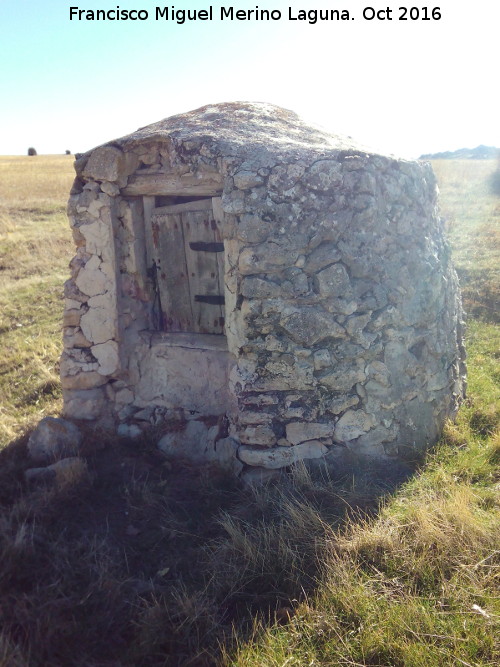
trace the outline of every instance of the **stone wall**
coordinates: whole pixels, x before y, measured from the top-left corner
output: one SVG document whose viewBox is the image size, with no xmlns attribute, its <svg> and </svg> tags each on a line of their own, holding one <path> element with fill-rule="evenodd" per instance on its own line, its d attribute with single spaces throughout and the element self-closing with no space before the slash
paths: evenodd
<svg viewBox="0 0 500 667">
<path fill-rule="evenodd" d="M 66 287 L 64 326 L 65 349 L 61 362 L 66 417 L 99 421 L 132 436 L 153 425 L 164 424 L 163 450 L 203 461 L 229 462 L 233 467 L 277 469 L 303 459 L 334 458 L 344 452 L 387 459 L 435 442 L 447 417 L 454 415 L 464 392 L 465 375 L 461 302 L 457 281 L 437 211 L 435 179 L 430 165 L 376 155 L 340 137 L 332 137 L 303 124 L 294 114 L 268 105 L 216 105 L 163 121 L 84 155 L 76 163 L 77 175 L 68 208 L 77 250 Z M 180 196 L 221 195 L 224 214 L 226 337 L 193 338 L 176 345 L 159 335 L 154 276 L 148 253 L 147 209 L 153 197 L 176 191 Z"/>
</svg>

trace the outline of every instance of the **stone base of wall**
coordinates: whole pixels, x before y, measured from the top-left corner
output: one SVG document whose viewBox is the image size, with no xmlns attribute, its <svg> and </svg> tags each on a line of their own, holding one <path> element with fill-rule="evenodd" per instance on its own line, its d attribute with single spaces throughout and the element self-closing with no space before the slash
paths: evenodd
<svg viewBox="0 0 500 667">
<path fill-rule="evenodd" d="M 229 392 L 229 376 L 235 361 L 227 349 L 227 342 L 224 336 L 176 333 L 172 334 L 151 333 L 143 332 L 140 337 L 144 343 L 135 345 L 133 365 L 129 368 L 130 404 L 139 409 L 149 406 L 184 409 L 202 416 L 224 414 L 234 401 Z"/>
</svg>

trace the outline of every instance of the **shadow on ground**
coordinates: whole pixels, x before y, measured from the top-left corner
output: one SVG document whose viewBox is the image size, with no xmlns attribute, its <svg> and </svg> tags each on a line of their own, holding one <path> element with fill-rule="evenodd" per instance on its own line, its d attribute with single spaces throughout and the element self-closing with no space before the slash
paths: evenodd
<svg viewBox="0 0 500 667">
<path fill-rule="evenodd" d="M 111 441 L 95 436 L 87 439 L 83 453 L 89 470 L 82 478 L 28 486 L 23 477 L 28 464 L 25 436 L 0 452 L 0 536 L 2 555 L 0 570 L 0 664 L 11 667 L 66 666 L 102 667 L 179 665 L 204 666 L 220 664 L 221 645 L 230 650 L 235 628 L 240 639 L 250 632 L 256 615 L 266 623 L 287 622 L 299 600 L 313 593 L 321 570 L 322 551 L 329 533 L 341 528 L 346 519 L 375 514 L 381 497 L 393 491 L 412 473 L 408 465 L 389 472 L 385 470 L 308 471 L 303 465 L 283 475 L 279 482 L 256 489 L 241 487 L 238 482 L 217 472 L 168 461 L 148 442 Z"/>
</svg>

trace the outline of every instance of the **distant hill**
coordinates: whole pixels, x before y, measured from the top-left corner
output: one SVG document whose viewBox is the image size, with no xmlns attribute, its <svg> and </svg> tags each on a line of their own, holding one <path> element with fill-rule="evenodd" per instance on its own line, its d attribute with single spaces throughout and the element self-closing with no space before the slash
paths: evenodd
<svg viewBox="0 0 500 667">
<path fill-rule="evenodd" d="M 419 159 L 429 160 L 430 159 L 477 159 L 481 160 L 486 159 L 496 159 L 500 154 L 500 149 L 492 146 L 480 145 L 472 149 L 466 148 L 462 148 L 455 151 L 448 151 L 431 154 L 422 154 Z"/>
</svg>

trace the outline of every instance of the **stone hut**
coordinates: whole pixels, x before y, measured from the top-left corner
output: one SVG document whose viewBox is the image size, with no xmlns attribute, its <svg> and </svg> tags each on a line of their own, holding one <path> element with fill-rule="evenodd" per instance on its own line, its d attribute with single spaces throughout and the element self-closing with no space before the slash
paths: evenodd
<svg viewBox="0 0 500 667">
<path fill-rule="evenodd" d="M 447 417 L 454 415 L 463 394 L 465 380 L 462 315 L 458 284 L 436 208 L 437 185 L 430 165 L 373 153 L 352 141 L 306 125 L 295 113 L 267 104 L 231 103 L 213 105 L 163 120 L 79 156 L 75 164 L 77 174 L 69 201 L 69 215 L 78 252 L 70 264 L 72 275 L 65 287 L 64 348 L 61 364 L 65 417 L 94 421 L 132 437 L 153 426 L 166 453 L 249 471 L 281 468 L 299 460 L 325 458 L 331 462 L 346 454 L 388 460 L 435 442 Z"/>
</svg>

